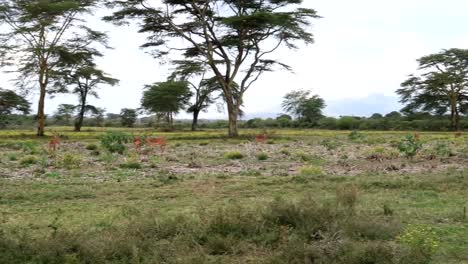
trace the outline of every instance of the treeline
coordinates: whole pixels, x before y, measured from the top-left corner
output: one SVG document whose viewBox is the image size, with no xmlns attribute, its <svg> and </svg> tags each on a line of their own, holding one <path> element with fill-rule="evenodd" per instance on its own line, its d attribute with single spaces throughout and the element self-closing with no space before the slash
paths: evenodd
<svg viewBox="0 0 468 264">
<path fill-rule="evenodd" d="M 435 116 L 428 114 L 423 115 L 392 117 L 367 117 L 343 116 L 338 118 L 332 117 L 323 117 L 314 123 L 282 118 L 269 118 L 265 119 L 257 118 L 251 119 L 241 124 L 245 128 L 310 128 L 336 130 L 400 130 L 405 131 L 409 130 L 422 131 L 451 131 L 451 121 L 445 116 Z M 468 130 L 468 117 L 465 117 L 461 120 L 460 125 L 462 130 Z"/>
</svg>

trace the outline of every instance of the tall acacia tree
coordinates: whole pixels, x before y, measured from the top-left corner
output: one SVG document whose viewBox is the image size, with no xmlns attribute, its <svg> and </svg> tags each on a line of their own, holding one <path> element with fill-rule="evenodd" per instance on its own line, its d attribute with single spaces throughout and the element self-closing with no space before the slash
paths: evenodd
<svg viewBox="0 0 468 264">
<path fill-rule="evenodd" d="M 435 54 L 428 55 L 418 59 L 420 75 L 410 75 L 409 79 L 401 84 L 402 88 L 397 90 L 397 94 L 401 96 L 401 102 L 407 104 L 402 111 L 407 112 L 412 112 L 420 110 L 431 112 L 441 115 L 450 113 L 451 126 L 453 130 L 460 130 L 460 115 L 468 113 L 468 50 L 464 49 L 448 49 Z"/>
<path fill-rule="evenodd" d="M 57 68 L 57 76 L 59 77 L 54 85 L 66 89 L 71 86 L 73 86 L 71 92 L 78 95 L 79 103 L 76 107 L 78 111 L 74 126 L 77 132 L 81 131 L 81 129 L 86 112 L 97 112 L 96 107 L 88 104 L 88 97 L 92 96 L 98 99 L 97 88 L 102 85 L 108 85 L 113 86 L 118 84 L 119 80 L 113 78 L 98 68 L 94 61 L 94 57 L 100 57 L 103 55 L 98 51 L 89 47 L 84 47 L 82 46 L 74 48 L 75 51 L 70 53 L 66 50 L 60 51 L 60 62 Z M 91 38 L 88 43 L 94 43 L 98 42 L 106 46 L 107 42 L 107 37 L 104 33 L 96 32 L 92 40 Z"/>
<path fill-rule="evenodd" d="M 148 40 L 142 47 L 153 48 L 155 56 L 163 56 L 171 53 L 178 52 L 187 59 L 200 60 L 206 62 L 220 86 L 226 103 L 229 117 L 229 136 L 238 136 L 237 125 L 238 114 L 243 101 L 244 94 L 263 73 L 274 70 L 276 65 L 289 70 L 289 66 L 269 56 L 282 47 L 297 49 L 296 42 L 313 43 L 313 35 L 308 31 L 312 18 L 319 18 L 315 10 L 300 7 L 302 0 L 188 0 L 181 1 L 167 0 L 158 1 L 128 0 L 126 1 L 110 1 L 110 6 L 119 6 L 123 9 L 104 19 L 120 23 L 128 19 L 139 19 L 141 23 L 140 32 L 149 34 Z M 234 81 L 239 83 L 238 91 L 233 85 Z M 175 37 L 184 41 L 174 41 Z"/>
<path fill-rule="evenodd" d="M 1 0 L 0 5 L 0 23 L 8 27 L 9 31 L 0 34 L 0 51 L 2 55 L 2 66 L 15 67 L 15 71 L 20 73 L 18 84 L 23 88 L 38 88 L 39 95 L 37 115 L 38 122 L 37 131 L 37 136 L 44 136 L 45 118 L 45 98 L 48 93 L 65 92 L 61 90 L 48 87 L 55 77 L 55 68 L 59 61 L 58 51 L 69 47 L 71 43 L 87 43 L 88 39 L 94 35 L 94 31 L 87 27 L 82 19 L 83 15 L 88 14 L 98 0 Z"/>
</svg>

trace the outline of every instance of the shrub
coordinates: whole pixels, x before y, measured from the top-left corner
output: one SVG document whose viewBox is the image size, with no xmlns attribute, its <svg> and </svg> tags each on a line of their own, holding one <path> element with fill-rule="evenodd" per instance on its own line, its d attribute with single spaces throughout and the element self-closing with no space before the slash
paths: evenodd
<svg viewBox="0 0 468 264">
<path fill-rule="evenodd" d="M 326 140 L 321 141 L 321 145 L 325 147 L 328 151 L 334 150 L 339 146 L 338 142 L 328 139 L 324 139 Z"/>
<path fill-rule="evenodd" d="M 120 132 L 109 132 L 102 136 L 101 139 L 101 145 L 110 152 L 113 153 L 117 153 L 122 154 L 125 152 L 126 148 L 125 144 L 131 141 L 131 136 L 128 134 Z"/>
<path fill-rule="evenodd" d="M 120 168 L 127 169 L 141 169 L 142 167 L 141 163 L 137 161 L 127 161 L 127 162 L 120 164 Z"/>
<path fill-rule="evenodd" d="M 264 161 L 268 159 L 269 157 L 267 153 L 260 153 L 257 155 L 257 159 L 261 161 Z"/>
<path fill-rule="evenodd" d="M 409 134 L 408 134 L 401 140 L 397 146 L 398 150 L 408 158 L 413 158 L 419 151 L 422 147 L 422 143 L 420 141 L 416 136 Z"/>
<path fill-rule="evenodd" d="M 59 166 L 64 168 L 69 169 L 79 168 L 80 165 L 82 161 L 81 157 L 77 155 L 69 153 L 67 153 L 63 155 L 59 161 Z"/>
<path fill-rule="evenodd" d="M 300 175 L 303 176 L 313 177 L 316 176 L 323 176 L 324 174 L 322 168 L 319 166 L 307 166 L 300 168 Z"/>
<path fill-rule="evenodd" d="M 88 150 L 93 151 L 98 149 L 98 146 L 96 144 L 92 143 L 91 143 L 87 145 L 86 148 Z"/>
<path fill-rule="evenodd" d="M 352 141 L 354 141 L 359 140 L 364 138 L 364 135 L 361 133 L 355 130 L 353 131 L 349 134 L 348 135 L 348 139 Z"/>
<path fill-rule="evenodd" d="M 430 261 L 432 257 L 437 251 L 439 247 L 439 238 L 437 234 L 431 227 L 424 225 L 408 225 L 403 231 L 397 238 L 398 242 L 408 247 L 411 251 L 410 255 L 422 255 L 426 260 L 425 264 Z"/>
<path fill-rule="evenodd" d="M 244 154 L 240 153 L 242 152 L 236 151 L 232 151 L 234 152 L 229 152 L 224 154 L 224 156 L 226 159 L 237 160 L 242 159 L 244 158 Z"/>
<path fill-rule="evenodd" d="M 30 155 L 26 155 L 28 156 L 24 156 L 20 161 L 20 164 L 25 166 L 30 165 L 37 164 L 39 160 L 36 156 Z"/>
</svg>

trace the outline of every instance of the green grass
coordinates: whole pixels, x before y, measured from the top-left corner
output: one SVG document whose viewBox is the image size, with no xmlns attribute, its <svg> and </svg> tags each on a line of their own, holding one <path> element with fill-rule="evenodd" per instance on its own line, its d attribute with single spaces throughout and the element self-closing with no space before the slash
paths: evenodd
<svg viewBox="0 0 468 264">
<path fill-rule="evenodd" d="M 359 132 L 362 136 L 359 141 L 348 140 L 349 131 L 277 130 L 275 144 L 259 145 L 249 141 L 249 135 L 255 135 L 255 130 L 244 131 L 240 139 L 226 139 L 222 130 L 196 132 L 154 133 L 168 138 L 169 148 L 164 154 L 143 149 L 142 154 L 130 153 L 121 155 L 104 152 L 94 157 L 86 147 L 93 143 L 100 149 L 98 138 L 106 129 L 97 129 L 93 132 L 75 133 L 69 128 L 56 128 L 68 135 L 57 153 L 48 153 L 44 150 L 47 140 L 35 139 L 30 131 L 0 131 L 0 263 L 304 263 L 305 259 L 315 258 L 320 263 L 423 263 L 468 263 L 468 219 L 463 214 L 468 202 L 468 162 L 462 150 L 467 148 L 468 138 L 456 138 L 450 133 L 421 133 L 424 149 L 413 160 L 393 155 L 396 149 L 391 145 L 405 136 L 404 132 Z M 397 239 L 398 235 L 409 233 L 411 225 L 421 225 L 434 231 L 438 246 L 430 261 L 418 255 L 418 239 Z M 432 151 L 440 141 L 447 142 L 455 156 L 447 157 L 444 152 L 432 160 L 425 156 L 424 150 Z M 223 156 L 234 149 L 243 154 L 242 160 L 233 161 Z M 339 146 L 331 150 L 322 143 L 328 138 Z M 153 132 L 146 130 L 124 130 L 135 135 Z M 259 161 L 258 153 L 268 153 L 267 160 Z M 21 163 L 32 155 L 36 158 L 35 162 Z M 378 160 L 367 159 L 372 154 L 383 156 Z"/>
</svg>

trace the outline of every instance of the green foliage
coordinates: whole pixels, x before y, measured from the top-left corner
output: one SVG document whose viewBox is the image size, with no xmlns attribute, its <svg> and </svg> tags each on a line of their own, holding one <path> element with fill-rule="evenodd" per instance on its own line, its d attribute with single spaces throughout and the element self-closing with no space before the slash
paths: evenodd
<svg viewBox="0 0 468 264">
<path fill-rule="evenodd" d="M 299 172 L 301 176 L 311 177 L 322 176 L 324 175 L 323 169 L 319 166 L 304 166 L 306 167 L 301 167 Z"/>
<path fill-rule="evenodd" d="M 244 158 L 244 154 L 240 153 L 242 152 L 236 151 L 231 151 L 233 152 L 228 152 L 224 154 L 224 156 L 226 159 L 237 160 L 242 159 Z"/>
<path fill-rule="evenodd" d="M 95 143 L 91 143 L 85 146 L 87 147 L 84 147 L 88 150 L 93 151 L 98 149 L 98 145 L 94 144 Z"/>
<path fill-rule="evenodd" d="M 151 85 L 147 85 L 142 98 L 141 104 L 144 109 L 149 112 L 160 114 L 166 118 L 167 123 L 172 124 L 172 116 L 180 111 L 186 107 L 192 95 L 192 93 L 188 86 L 188 82 L 184 81 L 169 81 L 165 82 L 162 82 Z"/>
<path fill-rule="evenodd" d="M 336 150 L 334 149 L 338 148 L 339 144 L 337 141 L 330 139 L 325 139 L 323 140 L 322 140 L 320 144 L 323 146 L 329 151 Z"/>
<path fill-rule="evenodd" d="M 133 127 L 137 119 L 138 115 L 137 116 L 137 111 L 134 109 L 123 108 L 122 110 L 121 108 L 120 117 L 122 126 L 129 127 Z"/>
<path fill-rule="evenodd" d="M 269 157 L 267 153 L 261 153 L 257 154 L 257 159 L 260 161 L 264 161 L 268 159 Z"/>
<path fill-rule="evenodd" d="M 354 130 L 348 135 L 348 139 L 352 141 L 355 141 L 360 140 L 364 138 L 364 135 L 361 133 L 355 130 Z"/>
<path fill-rule="evenodd" d="M 402 88 L 397 91 L 401 98 L 402 102 L 407 104 L 403 110 L 406 112 L 414 112 L 420 110 L 430 112 L 434 112 L 440 115 L 450 112 L 451 129 L 456 130 L 460 130 L 460 114 L 466 111 L 468 104 L 468 91 L 466 90 L 468 75 L 468 49 L 458 49 L 454 48 L 452 49 L 444 50 L 436 54 L 428 55 L 418 59 L 419 65 L 419 69 L 422 73 L 418 76 L 411 75 L 410 78 L 401 84 Z"/>
<path fill-rule="evenodd" d="M 25 166 L 34 165 L 32 164 L 37 164 L 39 162 L 39 158 L 38 160 L 37 156 L 29 155 L 22 157 L 19 162 L 21 165 Z"/>
<path fill-rule="evenodd" d="M 425 263 L 429 262 L 437 251 L 440 246 L 440 239 L 436 232 L 430 226 L 424 225 L 407 225 L 401 234 L 397 237 L 397 241 L 404 245 L 408 246 L 412 251 L 413 255 L 422 255 L 425 259 Z"/>
<path fill-rule="evenodd" d="M 59 162 L 59 166 L 66 169 L 75 169 L 80 168 L 81 162 L 82 164 L 82 159 L 79 155 L 71 153 L 65 153 L 65 154 L 61 156 Z"/>
<path fill-rule="evenodd" d="M 131 135 L 121 132 L 107 132 L 106 134 L 101 137 L 100 142 L 101 140 L 101 145 L 107 150 L 112 153 L 117 153 L 122 154 L 125 152 L 126 148 L 125 144 L 130 142 L 132 139 Z"/>
<path fill-rule="evenodd" d="M 417 139 L 414 135 L 410 134 L 408 134 L 401 140 L 397 146 L 397 149 L 408 158 L 413 158 L 419 151 L 422 148 L 422 144 L 419 139 Z"/>
<path fill-rule="evenodd" d="M 322 112 L 326 105 L 323 99 L 316 95 L 310 97 L 310 91 L 293 91 L 285 95 L 282 104 L 283 110 L 296 116 L 299 120 L 307 122 L 316 123 L 319 119 L 323 117 Z"/>
<path fill-rule="evenodd" d="M 142 168 L 142 166 L 140 162 L 135 160 L 129 160 L 124 163 L 120 164 L 120 168 L 127 169 L 133 169 L 137 170 Z"/>
</svg>

